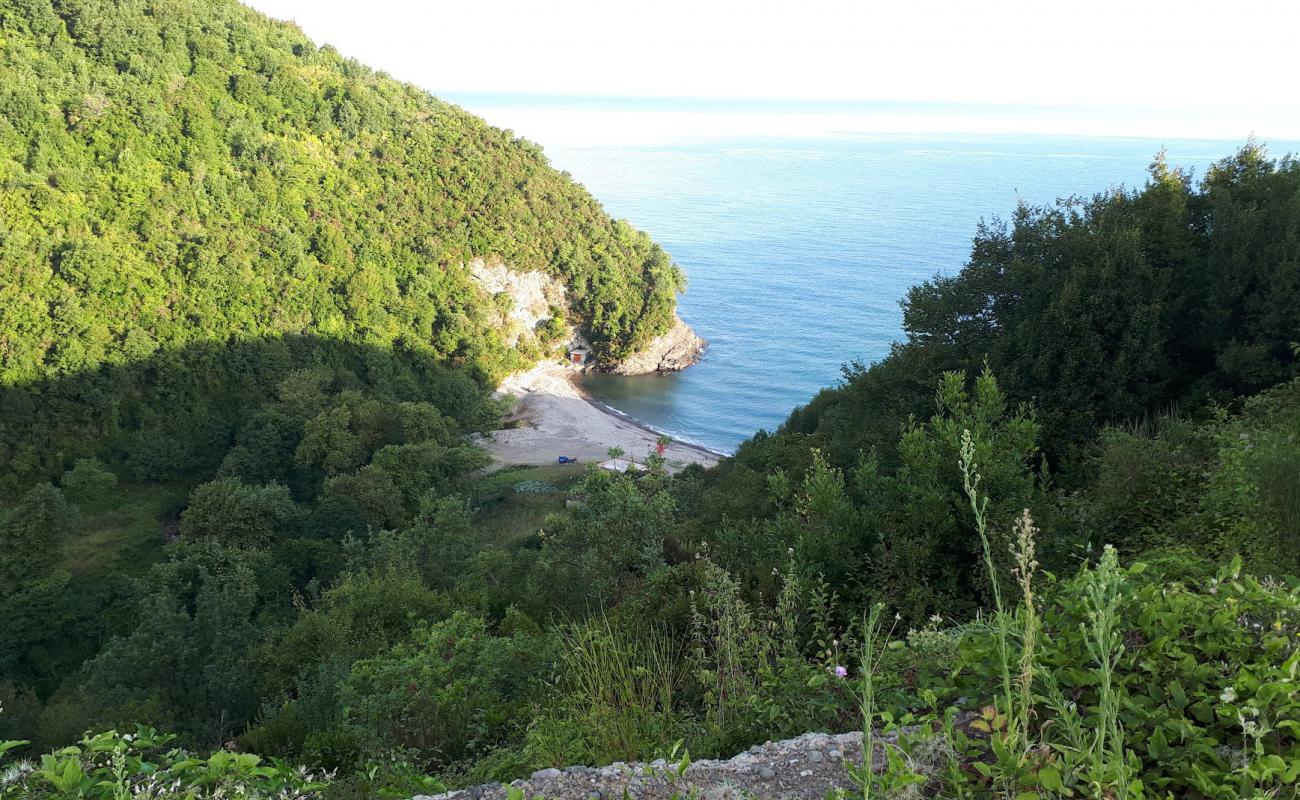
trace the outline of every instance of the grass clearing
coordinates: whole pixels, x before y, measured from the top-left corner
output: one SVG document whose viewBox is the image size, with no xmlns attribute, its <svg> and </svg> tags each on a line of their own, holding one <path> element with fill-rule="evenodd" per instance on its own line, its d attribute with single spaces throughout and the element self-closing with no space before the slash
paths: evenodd
<svg viewBox="0 0 1300 800">
<path fill-rule="evenodd" d="M 471 501 L 476 509 L 476 527 L 486 543 L 502 544 L 517 536 L 534 533 L 541 528 L 548 514 L 564 510 L 566 500 L 574 486 L 584 474 L 585 464 L 575 464 L 509 467 L 486 475 L 472 487 Z"/>
<path fill-rule="evenodd" d="M 143 574 L 158 558 L 164 544 L 164 518 L 181 507 L 188 493 L 188 487 L 176 484 L 123 484 L 114 489 L 108 497 L 82 507 L 79 520 L 65 546 L 68 567 L 75 579 L 92 579 L 116 572 L 133 575 Z"/>
</svg>

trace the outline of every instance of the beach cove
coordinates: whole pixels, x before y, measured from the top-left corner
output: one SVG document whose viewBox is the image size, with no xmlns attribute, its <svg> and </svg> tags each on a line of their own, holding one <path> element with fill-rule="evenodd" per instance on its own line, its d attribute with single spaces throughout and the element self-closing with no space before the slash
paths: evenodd
<svg viewBox="0 0 1300 800">
<path fill-rule="evenodd" d="M 585 462 L 600 462 L 607 459 L 611 448 L 620 448 L 626 457 L 639 462 L 655 452 L 661 433 L 587 396 L 577 385 L 578 371 L 554 362 L 548 362 L 509 377 L 498 388 L 498 395 L 518 398 L 504 420 L 510 426 L 479 437 L 474 442 L 492 454 L 497 466 L 554 464 L 562 456 Z M 673 440 L 667 445 L 663 454 L 669 472 L 675 472 L 691 464 L 714 466 L 724 455 L 701 446 Z"/>
</svg>

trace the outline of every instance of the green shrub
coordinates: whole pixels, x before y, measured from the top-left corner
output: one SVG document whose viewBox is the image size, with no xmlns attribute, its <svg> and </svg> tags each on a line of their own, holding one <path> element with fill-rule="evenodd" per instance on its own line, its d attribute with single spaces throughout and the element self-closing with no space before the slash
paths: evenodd
<svg viewBox="0 0 1300 800">
<path fill-rule="evenodd" d="M 1300 766 L 1300 582 L 1263 581 L 1241 574 L 1238 561 L 1204 583 L 1187 583 L 1148 579 L 1142 563 L 1117 573 L 1114 637 L 1119 646 L 1114 664 L 1112 696 L 1121 698 L 1115 719 L 1122 729 L 1133 772 L 1149 792 L 1220 799 L 1264 795 L 1294 786 Z M 1088 572 L 1048 589 L 1042 612 L 1042 640 L 1036 659 L 1036 731 L 1051 747 L 1078 750 L 1082 743 L 1069 741 L 1071 727 L 1091 734 L 1102 721 L 1106 691 L 1089 644 L 1096 616 L 1087 592 L 1094 573 Z M 952 688 L 973 699 L 992 696 L 997 657 L 991 636 L 973 634 L 962 637 L 960 661 Z M 1076 712 L 1080 723 L 1069 723 Z"/>
<path fill-rule="evenodd" d="M 469 758 L 483 756 L 497 746 L 521 738 L 523 721 L 517 710 L 533 702 L 541 679 L 550 674 L 554 652 L 553 639 L 520 633 L 509 636 L 492 636 L 483 620 L 465 612 L 457 613 L 416 633 L 414 640 L 354 664 L 343 688 L 342 704 L 348 713 L 348 723 L 373 752 L 410 752 L 420 763 L 447 767 Z"/>
<path fill-rule="evenodd" d="M 259 797 L 292 800 L 317 796 L 329 776 L 308 773 L 276 760 L 266 761 L 256 755 L 219 751 L 205 757 L 166 747 L 176 738 L 140 726 L 135 733 L 121 734 L 113 730 L 84 737 L 79 743 L 41 756 L 39 765 L 24 762 L 10 768 L 0 786 L 0 798 L 80 798 L 114 800 L 125 797 L 150 799 L 181 798 Z"/>
<path fill-rule="evenodd" d="M 93 503 L 102 500 L 117 484 L 117 476 L 96 459 L 77 459 L 73 468 L 65 472 L 60 482 L 61 486 L 73 502 L 79 504 Z"/>
<path fill-rule="evenodd" d="M 290 534 L 298 518 L 298 511 L 288 489 L 282 485 L 248 486 L 237 478 L 221 478 L 199 486 L 190 496 L 188 506 L 181 516 L 182 533 L 188 537 L 211 538 L 228 545 L 239 547 L 266 546 L 279 536 Z"/>
</svg>

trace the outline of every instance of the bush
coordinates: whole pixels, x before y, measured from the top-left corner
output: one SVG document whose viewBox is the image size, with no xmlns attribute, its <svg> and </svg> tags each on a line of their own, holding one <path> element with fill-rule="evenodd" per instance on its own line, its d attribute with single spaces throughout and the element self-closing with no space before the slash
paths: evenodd
<svg viewBox="0 0 1300 800">
<path fill-rule="evenodd" d="M 77 459 L 73 468 L 65 472 L 61 480 L 61 485 L 67 495 L 74 503 L 85 504 L 97 502 L 105 498 L 109 492 L 117 486 L 117 476 L 106 468 L 98 459 Z"/>
<path fill-rule="evenodd" d="M 958 659 L 951 677 L 937 675 L 917 684 L 907 700 L 894 699 L 889 719 L 910 720 L 909 713 L 963 696 L 976 708 L 984 707 L 973 724 L 995 740 L 991 751 L 958 731 L 948 731 L 949 744 L 979 768 L 977 782 L 1002 781 L 1017 792 L 1040 788 L 1133 797 L 1149 795 L 1222 799 L 1286 795 L 1300 775 L 1300 581 L 1263 581 L 1241 574 L 1239 559 L 1205 582 L 1188 583 L 1151 578 L 1144 563 L 1123 570 L 1113 566 L 1113 610 L 1098 605 L 1098 583 L 1104 570 L 1086 569 L 1076 578 L 1048 586 L 1029 671 L 1032 700 L 1021 721 L 1000 698 L 998 644 L 991 628 L 980 624 L 958 630 Z M 1112 755 L 1095 752 L 1096 731 L 1105 724 L 1107 707 L 1113 715 Z M 1108 636 L 1112 668 L 1108 685 L 1099 622 L 1109 612 L 1114 628 Z M 1011 748 L 1005 734 L 1023 721 L 1027 727 L 1024 753 Z M 940 730 L 943 714 L 920 719 L 935 730 Z M 1029 618 L 1017 614 L 1013 629 L 1022 634 Z M 1017 647 L 1010 652 L 1013 661 L 1023 652 Z M 911 645 L 894 644 L 892 650 L 910 649 Z"/>
<path fill-rule="evenodd" d="M 176 798 L 258 797 L 285 800 L 313 797 L 324 787 L 327 776 L 308 773 L 276 760 L 268 762 L 256 755 L 218 751 L 206 758 L 166 747 L 176 738 L 142 726 L 130 735 L 112 730 L 84 737 L 79 743 L 42 756 L 39 766 L 26 761 L 11 768 L 0 783 L 0 798 L 93 798 L 105 800 L 127 797 L 151 799 Z M 5 751 L 0 743 L 0 757 Z"/>
<path fill-rule="evenodd" d="M 412 642 L 397 645 L 387 652 L 355 663 L 343 689 L 343 707 L 348 710 L 348 722 L 373 752 L 411 752 L 420 763 L 446 767 L 471 757 L 478 757 L 522 734 L 520 709 L 533 701 L 541 679 L 549 674 L 554 657 L 553 640 L 534 635 L 493 636 L 483 619 L 458 611 L 449 618 L 417 633 Z"/>
<path fill-rule="evenodd" d="M 290 532 L 298 517 L 297 509 L 286 487 L 276 484 L 261 486 L 247 486 L 239 478 L 221 478 L 199 486 L 190 496 L 189 505 L 181 517 L 182 531 L 185 536 L 213 538 L 227 545 L 244 547 L 263 546 Z"/>
</svg>

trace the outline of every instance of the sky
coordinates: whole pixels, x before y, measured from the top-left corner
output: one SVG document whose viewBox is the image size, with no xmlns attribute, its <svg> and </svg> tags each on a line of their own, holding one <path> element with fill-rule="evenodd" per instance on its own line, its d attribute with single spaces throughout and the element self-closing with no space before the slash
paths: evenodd
<svg viewBox="0 0 1300 800">
<path fill-rule="evenodd" d="M 793 2 L 710 0 L 461 0 L 443 3 L 394 0 L 244 0 L 272 17 L 296 21 L 311 38 L 392 75 L 454 100 L 531 136 L 557 119 L 539 105 L 509 102 L 499 96 L 744 99 L 749 100 L 851 101 L 845 107 L 801 108 L 797 119 L 767 110 L 764 124 L 791 127 L 876 127 L 882 130 L 953 130 L 1242 138 L 1253 133 L 1264 138 L 1300 139 L 1300 102 L 1295 36 L 1300 27 L 1300 0 L 890 0 L 800 0 Z M 734 108 L 722 114 L 695 106 L 691 120 L 697 126 L 736 124 Z M 634 133 L 639 122 L 605 116 L 601 124 Z"/>
</svg>

